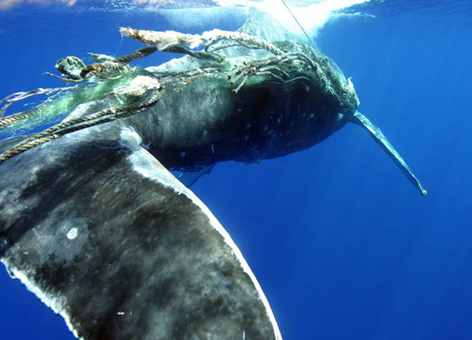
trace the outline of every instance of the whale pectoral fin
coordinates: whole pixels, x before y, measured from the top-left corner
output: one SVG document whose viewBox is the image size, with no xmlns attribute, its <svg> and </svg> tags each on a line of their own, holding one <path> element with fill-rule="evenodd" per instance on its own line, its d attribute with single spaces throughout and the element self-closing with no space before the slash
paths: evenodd
<svg viewBox="0 0 472 340">
<path fill-rule="evenodd" d="M 282 339 L 268 303 L 252 272 L 231 238 L 204 204 L 139 144 L 139 138 L 129 131 L 119 141 L 101 140 L 68 143 L 65 137 L 30 150 L 0 165 L 0 258 L 12 276 L 19 279 L 46 304 L 63 316 L 76 337 L 87 340 L 170 339 Z"/>
<path fill-rule="evenodd" d="M 415 187 L 423 196 L 427 194 L 427 191 L 423 188 L 421 184 L 400 155 L 395 149 L 385 136 L 380 129 L 376 126 L 366 117 L 358 111 L 356 111 L 351 119 L 352 122 L 364 128 L 369 134 L 376 142 L 389 156 L 395 163 Z"/>
<path fill-rule="evenodd" d="M 188 171 L 182 172 L 176 176 L 180 182 L 189 188 L 195 184 L 199 179 L 205 175 L 210 174 L 213 169 L 216 165 L 216 163 L 202 169 L 198 171 L 192 172 Z"/>
</svg>

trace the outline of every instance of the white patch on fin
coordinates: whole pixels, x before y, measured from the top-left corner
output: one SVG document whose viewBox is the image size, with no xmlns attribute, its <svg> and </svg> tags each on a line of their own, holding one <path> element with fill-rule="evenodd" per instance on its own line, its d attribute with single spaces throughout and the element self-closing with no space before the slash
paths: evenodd
<svg viewBox="0 0 472 340">
<path fill-rule="evenodd" d="M 34 277 L 33 273 L 25 273 L 17 268 L 9 265 L 9 262 L 4 259 L 2 261 L 8 270 L 8 271 L 12 278 L 19 279 L 21 283 L 25 285 L 28 290 L 34 294 L 48 307 L 52 309 L 55 313 L 60 315 L 65 320 L 66 324 L 69 329 L 77 339 L 82 340 L 86 339 L 79 337 L 77 332 L 74 328 L 66 311 L 62 306 L 66 303 L 65 298 L 60 298 L 56 297 L 51 294 L 46 293 L 39 287 L 34 283 L 28 279 L 28 276 Z"/>
<path fill-rule="evenodd" d="M 78 229 L 76 228 L 71 228 L 67 234 L 68 235 L 66 235 L 69 240 L 72 240 L 76 238 L 78 234 Z"/>
</svg>

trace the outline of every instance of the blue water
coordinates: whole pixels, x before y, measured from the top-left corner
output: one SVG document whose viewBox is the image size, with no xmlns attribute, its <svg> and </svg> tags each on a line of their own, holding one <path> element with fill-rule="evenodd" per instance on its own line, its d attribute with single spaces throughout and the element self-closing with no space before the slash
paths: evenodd
<svg viewBox="0 0 472 340">
<path fill-rule="evenodd" d="M 360 110 L 381 128 L 405 159 L 428 191 L 428 196 L 422 198 L 390 160 L 361 128 L 347 126 L 316 147 L 290 156 L 253 165 L 230 163 L 218 165 L 209 176 L 202 178 L 192 189 L 209 207 L 229 232 L 242 251 L 269 299 L 284 339 L 309 340 L 472 340 L 472 102 L 471 97 L 472 13 L 470 1 L 416 1 L 401 0 L 356 7 L 350 11 L 371 14 L 341 17 L 328 23 L 315 39 L 322 51 L 335 60 L 346 75 L 352 78 L 361 102 Z M 68 10 L 55 11 L 23 5 L 12 12 L 0 13 L 0 98 L 13 92 L 61 85 L 41 73 L 52 70 L 56 60 L 67 55 L 85 56 L 88 51 L 121 55 L 142 46 L 119 36 L 117 27 L 126 25 L 149 29 L 179 29 L 178 23 L 171 23 L 154 14 Z M 6 273 L 0 274 L 0 339 L 68 340 L 73 338 L 62 319 L 51 312 L 16 280 L 11 280 Z M 215 27 L 234 29 L 243 22 L 238 15 L 229 20 L 213 23 Z M 159 64 L 161 56 L 153 57 L 141 65 Z M 208 26 L 185 31 L 214 28 Z"/>
</svg>

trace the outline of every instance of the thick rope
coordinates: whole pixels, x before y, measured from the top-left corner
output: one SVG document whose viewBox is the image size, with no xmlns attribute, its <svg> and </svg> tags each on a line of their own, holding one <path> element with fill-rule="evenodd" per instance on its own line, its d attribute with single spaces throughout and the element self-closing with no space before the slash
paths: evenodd
<svg viewBox="0 0 472 340">
<path fill-rule="evenodd" d="M 148 47 L 141 48 L 137 50 L 131 54 L 122 56 L 111 60 L 100 63 L 97 63 L 84 67 L 79 75 L 83 78 L 86 78 L 98 73 L 107 73 L 115 71 L 124 71 L 129 63 L 133 60 L 138 59 L 145 58 L 153 53 L 158 50 L 156 46 L 146 46 Z"/>
<path fill-rule="evenodd" d="M 148 109 L 158 102 L 164 93 L 164 91 L 160 91 L 156 96 L 144 103 L 131 105 L 116 109 L 113 108 L 104 110 L 87 116 L 67 121 L 54 126 L 30 137 L 11 148 L 0 155 L 0 163 L 1 163 L 36 146 L 40 145 L 64 135 L 87 128 L 116 120 L 125 118 L 142 112 Z"/>
<path fill-rule="evenodd" d="M 77 86 L 72 87 L 68 87 L 50 88 L 46 89 L 40 88 L 27 92 L 20 92 L 12 94 L 0 101 L 0 105 L 4 102 L 6 103 L 0 111 L 0 129 L 8 126 L 17 121 L 21 120 L 26 119 L 38 113 L 38 110 L 31 110 L 26 112 L 22 112 L 7 116 L 5 119 L 4 115 L 9 106 L 10 106 L 14 103 L 35 95 L 39 95 L 43 94 L 48 96 L 55 92 L 66 91 L 70 91 L 77 88 Z"/>
<path fill-rule="evenodd" d="M 173 31 L 168 31 L 162 32 L 147 30 L 139 30 L 128 27 L 124 27 L 119 30 L 125 36 L 132 38 L 144 43 L 152 45 L 156 45 L 157 49 L 161 51 L 165 51 L 173 47 L 180 47 L 189 46 L 192 50 L 198 47 L 205 46 L 206 51 L 212 45 L 218 41 L 225 40 L 233 41 L 247 44 L 267 50 L 274 54 L 280 55 L 284 52 L 274 45 L 264 40 L 245 33 L 216 30 L 206 32 L 201 35 L 197 35 L 185 34 Z"/>
<path fill-rule="evenodd" d="M 0 120 L 0 128 L 4 128 L 12 124 L 17 121 L 29 118 L 37 113 L 33 111 L 28 112 L 30 113 L 25 113 L 23 112 L 8 116 L 5 118 Z"/>
</svg>

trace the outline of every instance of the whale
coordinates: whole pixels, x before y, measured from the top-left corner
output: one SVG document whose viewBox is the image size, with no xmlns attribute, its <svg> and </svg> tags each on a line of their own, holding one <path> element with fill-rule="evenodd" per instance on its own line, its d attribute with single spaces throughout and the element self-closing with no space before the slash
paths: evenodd
<svg viewBox="0 0 472 340">
<path fill-rule="evenodd" d="M 4 133 L 32 128 L 29 135 L 13 135 L 0 141 L 0 259 L 12 277 L 19 280 L 45 304 L 62 316 L 75 337 L 88 340 L 161 339 L 282 339 L 275 317 L 259 283 L 233 240 L 211 212 L 185 184 L 185 175 L 207 173 L 218 163 L 229 161 L 252 163 L 283 156 L 309 148 L 321 142 L 350 122 L 363 128 L 390 157 L 423 196 L 427 193 L 408 166 L 378 127 L 358 110 L 359 102 L 352 83 L 327 56 L 290 34 L 266 14 L 252 9 L 246 23 L 237 32 L 213 31 L 198 35 L 175 32 L 159 32 L 122 28 L 121 33 L 149 45 L 131 54 L 117 58 L 94 54 L 95 63 L 88 65 L 76 57 L 62 58 L 56 66 L 63 80 L 73 85 L 59 96 L 29 111 L 3 117 L 0 121 Z M 183 57 L 146 69 L 131 66 L 134 60 L 165 52 L 182 53 Z M 35 133 L 32 129 L 58 112 L 64 116 L 58 124 Z M 12 100 L 47 92 L 42 89 L 8 99 Z M 170 171 L 181 171 L 184 175 L 179 179 Z"/>
</svg>

